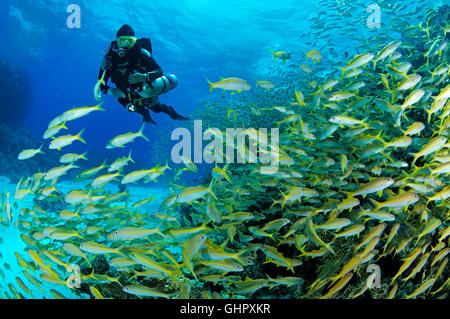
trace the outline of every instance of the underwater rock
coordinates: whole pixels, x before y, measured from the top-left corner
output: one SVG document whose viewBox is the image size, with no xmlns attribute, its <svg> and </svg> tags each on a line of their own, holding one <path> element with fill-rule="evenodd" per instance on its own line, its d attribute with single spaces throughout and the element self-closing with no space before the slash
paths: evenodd
<svg viewBox="0 0 450 319">
<path fill-rule="evenodd" d="M 32 94 L 30 84 L 29 76 L 26 71 L 18 66 L 11 63 L 0 62 L 0 99 L 2 106 L 0 109 L 0 121 L 11 126 L 19 126 L 22 124 L 27 113 L 32 100 Z"/>
</svg>

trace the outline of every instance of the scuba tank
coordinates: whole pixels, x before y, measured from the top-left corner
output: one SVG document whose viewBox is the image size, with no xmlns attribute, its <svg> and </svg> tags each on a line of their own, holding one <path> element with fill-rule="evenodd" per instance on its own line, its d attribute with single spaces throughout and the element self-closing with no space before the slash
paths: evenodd
<svg viewBox="0 0 450 319">
<path fill-rule="evenodd" d="M 167 93 L 169 91 L 173 89 L 177 86 L 178 82 L 177 77 L 171 74 L 169 75 L 165 75 L 158 78 L 150 83 L 145 83 L 141 92 L 138 94 L 146 98 L 155 97 L 161 94 Z"/>
</svg>

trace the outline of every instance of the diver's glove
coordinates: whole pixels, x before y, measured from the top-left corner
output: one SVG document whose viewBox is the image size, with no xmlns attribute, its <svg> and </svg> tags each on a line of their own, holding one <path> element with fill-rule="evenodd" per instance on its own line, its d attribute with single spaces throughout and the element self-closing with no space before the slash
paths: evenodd
<svg viewBox="0 0 450 319">
<path fill-rule="evenodd" d="M 117 88 L 109 88 L 108 90 L 108 94 L 112 94 L 114 96 L 119 99 L 122 98 L 126 98 L 126 96 L 125 94 L 121 89 Z"/>
<path fill-rule="evenodd" d="M 128 80 L 130 84 L 134 84 L 146 81 L 148 75 L 140 73 L 136 72 L 138 73 L 132 74 L 130 75 Z"/>
<path fill-rule="evenodd" d="M 135 106 L 131 103 L 130 102 L 127 106 L 128 111 L 131 112 L 135 112 L 136 109 Z"/>
<path fill-rule="evenodd" d="M 163 74 L 161 70 L 154 70 L 156 71 L 149 72 L 146 74 L 147 78 L 147 82 L 150 83 L 151 83 L 160 77 L 164 75 Z"/>
</svg>

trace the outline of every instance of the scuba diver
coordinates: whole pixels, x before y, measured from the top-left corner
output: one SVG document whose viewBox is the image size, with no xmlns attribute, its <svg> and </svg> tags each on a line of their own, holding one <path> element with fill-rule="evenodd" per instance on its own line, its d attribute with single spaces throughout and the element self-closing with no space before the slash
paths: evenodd
<svg viewBox="0 0 450 319">
<path fill-rule="evenodd" d="M 172 119 L 179 120 L 190 120 L 180 115 L 170 106 L 159 102 L 158 95 L 165 93 L 177 86 L 178 82 L 175 75 L 163 75 L 162 69 L 156 62 L 152 56 L 152 48 L 150 39 L 146 38 L 136 39 L 134 29 L 125 23 L 118 31 L 116 35 L 116 40 L 112 41 L 102 61 L 98 78 L 101 83 L 99 88 L 103 94 L 111 94 L 117 98 L 119 102 L 131 112 L 136 112 L 142 115 L 144 122 L 151 122 L 155 124 L 150 115 L 149 108 L 156 113 L 163 112 L 169 115 Z M 111 89 L 107 84 L 109 77 L 116 87 Z"/>
</svg>

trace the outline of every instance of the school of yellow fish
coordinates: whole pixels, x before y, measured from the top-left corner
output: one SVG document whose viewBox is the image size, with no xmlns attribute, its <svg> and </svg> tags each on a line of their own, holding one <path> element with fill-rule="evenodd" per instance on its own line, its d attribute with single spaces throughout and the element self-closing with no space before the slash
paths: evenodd
<svg viewBox="0 0 450 319">
<path fill-rule="evenodd" d="M 312 48 L 297 69 L 307 75 L 300 86 L 279 88 L 267 80 L 257 81 L 264 90 L 250 103 L 244 95 L 237 95 L 239 103 L 220 107 L 220 102 L 208 103 L 198 116 L 210 127 L 276 127 L 280 128 L 279 171 L 272 175 L 261 174 L 259 163 L 215 165 L 207 184 L 185 187 L 176 184 L 182 172 L 198 173 L 198 167 L 186 158 L 185 167 L 174 172 L 168 165 L 136 170 L 123 176 L 120 170 L 134 162 L 131 155 L 77 173 L 76 181 L 88 183 L 64 194 L 58 190 L 58 183 L 67 172 L 78 168 L 75 162 L 86 158 L 86 154 L 63 154 L 61 160 L 62 166 L 19 180 L 14 194 L 5 193 L 2 199 L 2 221 L 13 223 L 22 231 L 21 237 L 28 247 L 25 252 L 16 252 L 17 262 L 23 269 L 23 277 L 16 277 L 16 284 L 28 294 L 20 293 L 10 282 L 4 296 L 12 298 L 34 297 L 27 285 L 32 284 L 40 289 L 42 281 L 56 285 L 50 292 L 56 298 L 64 298 L 57 290 L 59 285 L 67 286 L 73 263 L 81 266 L 81 291 L 95 298 L 261 298 L 447 298 L 450 287 L 448 264 L 450 236 L 449 218 L 450 172 L 449 136 L 450 128 L 450 97 L 448 32 L 449 10 L 443 15 L 430 8 L 421 23 L 402 29 L 403 36 L 395 38 L 388 33 L 365 42 L 364 52 L 349 59 L 327 78 L 313 74 L 328 56 Z M 114 183 L 149 183 L 163 174 L 173 174 L 172 194 L 161 203 L 160 210 L 148 212 L 145 207 L 155 199 L 151 196 L 131 202 L 129 192 L 114 192 Z M 55 136 L 68 122 L 102 109 L 100 105 L 68 110 L 50 123 L 44 138 Z M 59 211 L 44 210 L 37 204 L 15 212 L 13 201 L 20 201 L 29 196 L 44 201 L 57 198 L 64 200 L 67 208 Z M 224 78 L 209 87 L 239 92 L 251 90 L 249 82 L 238 78 Z M 139 131 L 123 134 L 111 139 L 105 148 L 123 147 L 137 138 L 147 139 L 143 126 Z M 80 132 L 76 135 L 64 135 L 52 139 L 48 148 L 61 150 L 77 140 L 86 144 Z M 368 268 L 372 263 L 380 267 L 380 286 L 374 287 L 368 283 Z M 296 58 L 296 54 L 283 51 L 272 52 L 275 64 Z M 18 156 L 21 161 L 43 152 L 42 147 L 36 150 L 26 150 Z M 349 6 L 321 1 L 329 9 L 350 11 Z M 99 271 L 99 261 L 107 263 L 109 271 Z M 245 147 L 236 151 L 249 155 L 249 149 Z"/>
</svg>

